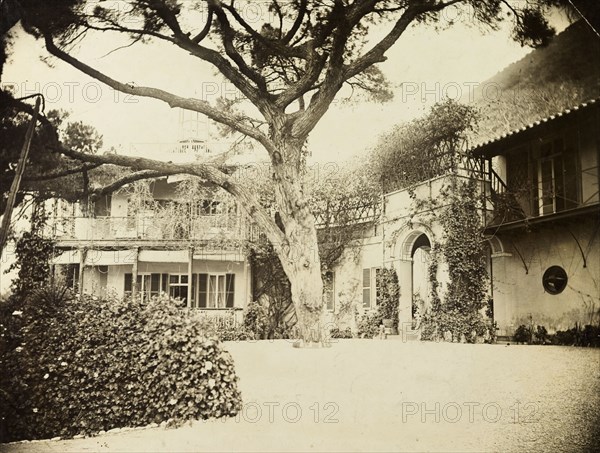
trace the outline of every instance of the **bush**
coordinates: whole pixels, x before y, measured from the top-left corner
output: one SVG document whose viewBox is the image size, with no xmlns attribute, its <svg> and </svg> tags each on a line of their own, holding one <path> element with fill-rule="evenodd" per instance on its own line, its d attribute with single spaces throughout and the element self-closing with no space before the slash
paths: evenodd
<svg viewBox="0 0 600 453">
<path fill-rule="evenodd" d="M 358 338 L 372 338 L 376 337 L 379 333 L 382 322 L 382 314 L 378 311 L 373 311 L 375 312 L 364 313 L 359 321 L 357 326 L 358 334 Z"/>
<path fill-rule="evenodd" d="M 244 314 L 243 326 L 248 332 L 252 332 L 255 339 L 263 339 L 267 338 L 270 322 L 268 308 L 266 305 L 258 301 L 251 301 L 248 305 Z"/>
<path fill-rule="evenodd" d="M 276 299 L 267 299 L 259 301 L 253 301 L 249 303 L 244 313 L 244 320 L 242 326 L 247 335 L 254 339 L 284 339 L 299 338 L 299 330 L 295 327 L 296 319 L 293 304 L 288 306 L 280 300 Z"/>
<path fill-rule="evenodd" d="M 9 303 L 4 306 L 3 331 L 10 334 L 2 338 L 1 377 L 0 409 L 8 440 L 30 439 L 87 434 L 119 427 L 143 426 L 170 420 L 175 423 L 191 419 L 232 416 L 242 407 L 232 357 L 224 351 L 216 339 L 209 339 L 201 321 L 184 313 L 176 301 L 161 297 L 147 303 L 131 300 L 100 300 L 94 297 L 64 298 L 57 302 L 36 293 L 25 304 L 22 315 L 7 315 L 12 308 Z"/>
<path fill-rule="evenodd" d="M 586 347 L 600 347 L 600 326 L 586 325 L 583 330 L 581 337 L 580 345 Z"/>
<path fill-rule="evenodd" d="M 571 346 L 575 344 L 575 338 L 576 329 L 569 329 L 565 331 L 557 331 L 555 335 L 552 338 L 552 343 L 558 345 Z"/>
<path fill-rule="evenodd" d="M 545 326 L 537 325 L 534 331 L 533 326 L 520 325 L 516 330 L 514 336 L 514 340 L 518 343 L 538 344 L 542 344 L 542 345 L 551 343 L 550 337 Z"/>
<path fill-rule="evenodd" d="M 530 328 L 524 325 L 520 325 L 516 330 L 514 334 L 514 341 L 518 343 L 531 343 L 532 339 L 532 332 Z"/>
<path fill-rule="evenodd" d="M 399 321 L 398 317 L 400 290 L 397 274 L 395 270 L 391 269 L 381 268 L 377 276 L 377 286 L 378 290 L 377 295 L 377 309 L 380 313 L 381 319 L 388 319 L 392 321 L 392 327 L 397 330 Z"/>
<path fill-rule="evenodd" d="M 552 338 L 552 343 L 559 345 L 593 347 L 600 347 L 600 326 L 587 325 L 582 329 L 578 324 L 576 326 L 565 331 L 557 331 L 555 335 Z"/>
<path fill-rule="evenodd" d="M 546 344 L 548 339 L 548 334 L 547 329 L 543 326 L 538 325 L 535 332 L 534 333 L 534 343 L 539 344 Z"/>
<path fill-rule="evenodd" d="M 334 328 L 330 330 L 330 338 L 335 339 L 350 339 L 354 337 L 352 332 L 350 328 L 349 327 L 343 330 L 341 330 L 337 327 Z"/>
<path fill-rule="evenodd" d="M 199 321 L 201 326 L 202 331 L 206 337 L 213 338 L 222 341 L 236 341 L 251 340 L 255 338 L 254 333 L 248 330 L 245 324 L 238 324 L 236 318 L 234 310 L 229 310 L 225 315 L 219 316 L 209 316 L 200 311 L 192 311 L 188 314 Z"/>
</svg>

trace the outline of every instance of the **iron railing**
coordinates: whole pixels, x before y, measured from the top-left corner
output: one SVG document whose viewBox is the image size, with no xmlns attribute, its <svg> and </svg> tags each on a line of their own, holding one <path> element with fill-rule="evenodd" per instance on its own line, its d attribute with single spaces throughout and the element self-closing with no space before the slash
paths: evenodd
<svg viewBox="0 0 600 453">
<path fill-rule="evenodd" d="M 83 240 L 96 241 L 136 239 L 141 240 L 178 240 L 249 239 L 254 235 L 252 226 L 239 215 L 223 214 L 215 214 L 182 219 L 145 216 L 113 217 L 100 217 L 92 218 L 79 216 L 67 217 L 52 217 L 47 221 L 46 235 L 59 240 Z"/>
</svg>

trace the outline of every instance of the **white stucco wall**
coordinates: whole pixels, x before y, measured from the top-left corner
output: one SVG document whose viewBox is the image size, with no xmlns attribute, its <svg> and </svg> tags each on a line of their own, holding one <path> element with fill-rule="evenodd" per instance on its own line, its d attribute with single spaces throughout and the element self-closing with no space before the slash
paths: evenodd
<svg viewBox="0 0 600 453">
<path fill-rule="evenodd" d="M 544 325 L 549 332 L 573 328 L 576 322 L 584 325 L 590 323 L 590 313 L 600 309 L 600 237 L 594 233 L 596 220 L 591 217 L 559 227 L 540 227 L 531 233 L 521 232 L 501 237 L 509 254 L 493 258 L 494 315 L 500 329 L 498 335 L 512 335 L 517 327 L 522 324 Z M 546 292 L 542 284 L 543 273 L 551 266 L 560 266 L 566 271 L 568 278 L 567 288 L 560 294 L 553 295 Z M 586 254 L 586 267 L 581 252 L 571 233 L 576 237 Z M 523 258 L 518 257 L 517 249 Z"/>
</svg>

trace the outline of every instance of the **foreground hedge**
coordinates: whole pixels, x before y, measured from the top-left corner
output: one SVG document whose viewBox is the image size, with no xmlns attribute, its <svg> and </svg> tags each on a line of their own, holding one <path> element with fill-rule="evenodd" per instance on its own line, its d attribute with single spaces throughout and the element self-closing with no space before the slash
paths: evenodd
<svg viewBox="0 0 600 453">
<path fill-rule="evenodd" d="M 204 338 L 203 323 L 184 314 L 174 301 L 164 298 L 145 303 L 129 300 L 102 300 L 86 297 L 72 299 L 45 297 L 38 295 L 35 299 L 27 301 L 22 309 L 13 311 L 4 317 L 2 329 L 0 411 L 5 441 L 92 433 L 119 427 L 142 426 L 167 420 L 180 421 L 202 418 L 234 416 L 242 405 L 231 355 L 223 350 L 217 340 Z"/>
</svg>

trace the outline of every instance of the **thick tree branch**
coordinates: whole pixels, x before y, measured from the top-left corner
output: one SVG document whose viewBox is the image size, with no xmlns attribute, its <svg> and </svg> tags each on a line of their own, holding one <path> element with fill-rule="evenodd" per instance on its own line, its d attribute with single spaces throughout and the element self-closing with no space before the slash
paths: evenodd
<svg viewBox="0 0 600 453">
<path fill-rule="evenodd" d="M 204 27 L 196 36 L 190 40 L 196 44 L 199 44 L 208 34 L 210 30 L 212 23 L 214 13 L 213 8 L 209 5 L 208 11 L 208 15 L 206 23 Z"/>
<path fill-rule="evenodd" d="M 150 87 L 136 86 L 132 86 L 118 81 L 85 64 L 56 47 L 50 36 L 46 35 L 45 38 L 46 46 L 49 52 L 84 73 L 104 83 L 115 90 L 128 94 L 160 100 L 167 103 L 172 108 L 177 107 L 198 112 L 203 114 L 215 121 L 226 125 L 237 131 L 254 139 L 260 143 L 270 154 L 276 151 L 275 146 L 268 137 L 259 130 L 249 125 L 244 124 L 239 118 L 224 111 L 213 107 L 206 101 L 195 99 L 181 97 L 160 89 Z"/>
<path fill-rule="evenodd" d="M 292 46 L 288 45 L 289 40 L 279 40 L 267 38 L 252 28 L 243 18 L 233 6 L 223 5 L 231 14 L 233 17 L 244 29 L 252 38 L 269 48 L 279 55 L 291 58 L 297 58 L 306 59 L 308 55 L 307 54 L 307 46 Z M 307 2 L 304 0 L 303 4 Z M 302 19 L 300 17 L 300 24 Z"/>
<path fill-rule="evenodd" d="M 86 171 L 92 170 L 101 166 L 101 164 L 88 164 L 77 168 L 69 169 L 52 173 L 48 173 L 41 175 L 34 175 L 26 176 L 22 179 L 25 181 L 40 181 L 61 178 L 73 174 L 80 173 Z"/>
<path fill-rule="evenodd" d="M 243 74 L 255 83 L 261 93 L 266 94 L 267 90 L 265 79 L 257 72 L 249 67 L 240 54 L 235 48 L 234 43 L 234 32 L 225 13 L 218 3 L 217 1 L 212 4 L 221 29 L 221 36 L 224 48 L 227 55 L 232 61 L 234 61 L 241 72 Z"/>
<path fill-rule="evenodd" d="M 300 7 L 299 11 L 294 23 L 290 29 L 282 39 L 284 43 L 289 43 L 293 38 L 298 31 L 304 19 L 306 13 L 307 7 L 307 0 L 300 0 Z"/>
<path fill-rule="evenodd" d="M 275 103 L 280 108 L 284 109 L 290 104 L 305 94 L 313 88 L 319 77 L 325 65 L 327 59 L 327 55 L 320 55 L 310 47 L 309 52 L 309 56 L 307 59 L 307 69 L 297 82 L 293 84 L 279 95 L 278 95 Z"/>
<path fill-rule="evenodd" d="M 415 18 L 424 13 L 440 11 L 452 5 L 466 1 L 464 0 L 449 0 L 447 1 L 434 4 L 428 1 L 422 1 L 418 3 L 412 3 L 407 8 L 389 33 L 371 49 L 362 56 L 358 58 L 345 69 L 345 74 L 346 79 L 353 77 L 374 64 L 386 61 L 385 52 L 391 48 L 396 42 Z"/>
<path fill-rule="evenodd" d="M 103 195 L 111 194 L 122 187 L 133 182 L 146 179 L 155 178 L 177 174 L 178 174 L 178 171 L 170 172 L 151 170 L 144 170 L 135 172 L 118 179 L 107 185 L 99 188 L 93 189 L 90 193 L 92 199 L 95 199 Z"/>
<path fill-rule="evenodd" d="M 333 15 L 336 8 L 333 8 L 329 22 L 339 24 L 333 31 L 333 41 L 332 48 L 328 63 L 328 71 L 319 90 L 313 95 L 305 112 L 298 116 L 293 128 L 293 135 L 297 137 L 307 136 L 326 112 L 341 87 L 345 81 L 361 73 L 374 64 L 386 61 L 385 52 L 394 45 L 410 24 L 420 15 L 429 12 L 435 12 L 457 3 L 463 2 L 465 0 L 449 0 L 445 2 L 435 3 L 431 1 L 424 0 L 419 2 L 410 2 L 390 32 L 371 49 L 348 65 L 343 65 L 343 58 L 346 45 L 351 34 L 362 18 L 373 11 L 377 1 L 365 1 L 352 4 L 344 13 L 344 21 L 340 23 Z M 324 40 L 328 37 L 323 34 L 319 38 Z"/>
<path fill-rule="evenodd" d="M 372 48 L 345 68 L 345 78 L 348 79 L 353 77 L 365 70 L 370 66 L 374 64 L 384 62 L 386 59 L 384 53 L 392 47 L 416 17 L 424 11 L 422 8 L 418 8 L 414 6 L 410 6 L 405 10 L 392 29 L 387 35 Z"/>
<path fill-rule="evenodd" d="M 285 236 L 277 226 L 266 210 L 261 206 L 254 194 L 250 192 L 228 175 L 211 165 L 196 163 L 187 164 L 183 165 L 163 162 L 151 159 L 118 155 L 114 154 L 95 155 L 83 153 L 69 149 L 63 146 L 58 146 L 55 150 L 71 158 L 85 162 L 101 164 L 110 164 L 137 170 L 137 175 L 147 175 L 153 173 L 140 173 L 140 171 L 150 171 L 157 175 L 187 174 L 198 177 L 223 189 L 234 197 L 240 206 L 248 215 L 251 219 L 255 221 L 276 249 L 281 252 L 288 242 Z"/>
<path fill-rule="evenodd" d="M 150 0 L 148 5 L 173 33 L 173 42 L 179 47 L 189 52 L 194 56 L 211 64 L 219 70 L 221 74 L 236 86 L 261 112 L 268 119 L 272 114 L 272 106 L 267 92 L 261 88 L 260 77 L 256 79 L 250 74 L 254 71 L 247 67 L 247 71 L 241 70 L 236 70 L 224 56 L 219 52 L 200 45 L 190 38 L 189 33 L 184 33 L 177 19 L 177 15 L 178 11 L 173 11 L 170 6 L 160 0 Z M 226 31 L 222 29 L 220 33 L 224 41 L 227 39 L 226 35 Z M 211 0 L 213 7 L 218 2 Z M 241 63 L 238 58 L 238 62 L 234 60 L 237 65 Z M 255 87 L 250 81 L 256 84 Z"/>
</svg>

